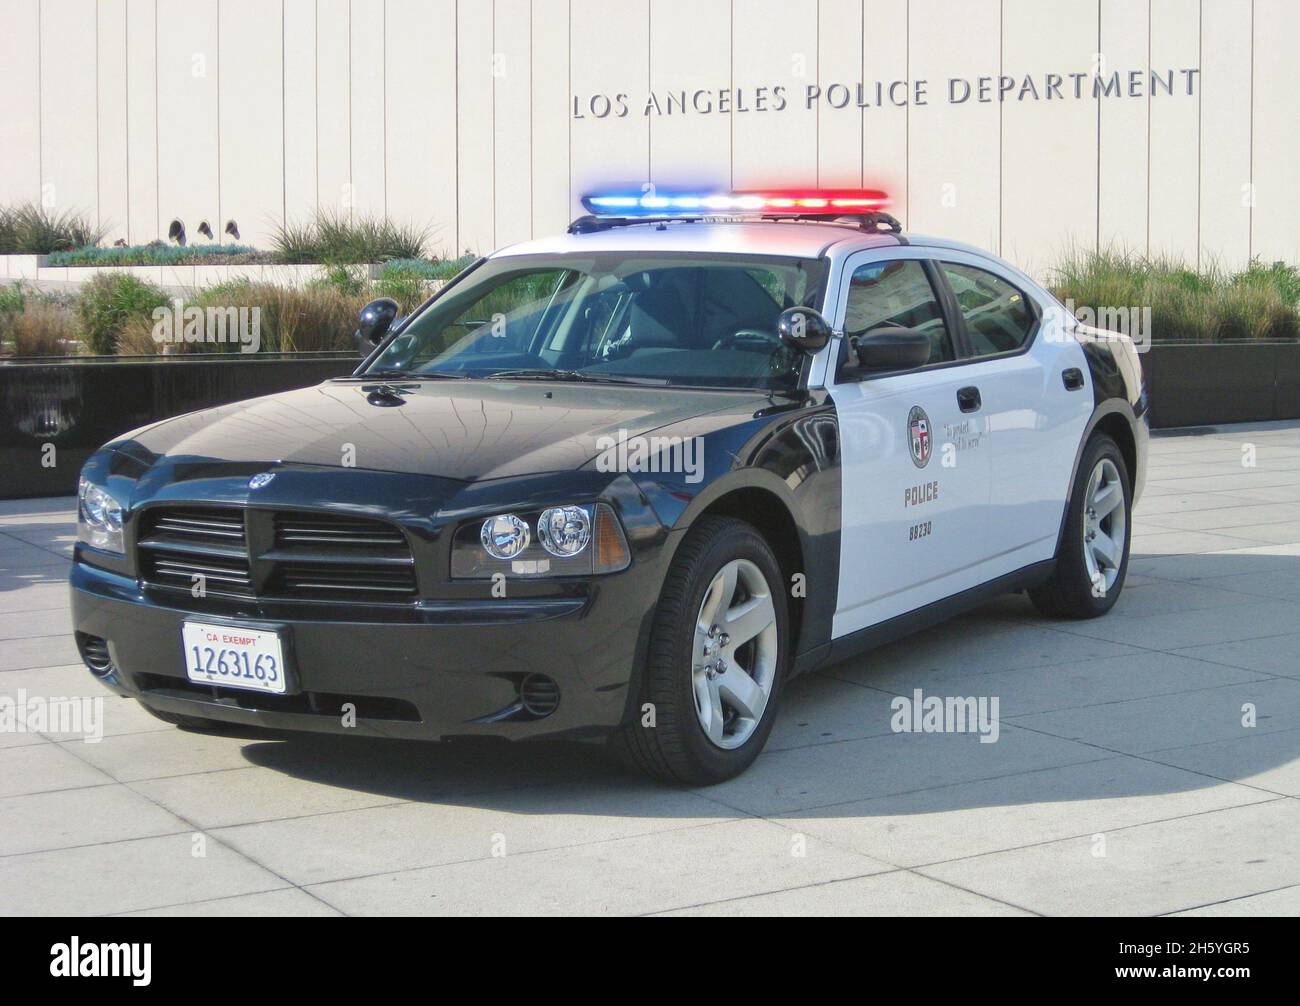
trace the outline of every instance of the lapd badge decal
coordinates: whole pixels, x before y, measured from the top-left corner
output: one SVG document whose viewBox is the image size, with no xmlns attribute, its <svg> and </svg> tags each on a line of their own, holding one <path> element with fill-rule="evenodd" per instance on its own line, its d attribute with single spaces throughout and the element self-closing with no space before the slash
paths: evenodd
<svg viewBox="0 0 1300 1006">
<path fill-rule="evenodd" d="M 908 439 L 912 460 L 916 467 L 923 468 L 927 465 L 931 455 L 931 428 L 928 416 L 920 406 L 914 406 L 910 411 L 908 419 Z"/>
</svg>

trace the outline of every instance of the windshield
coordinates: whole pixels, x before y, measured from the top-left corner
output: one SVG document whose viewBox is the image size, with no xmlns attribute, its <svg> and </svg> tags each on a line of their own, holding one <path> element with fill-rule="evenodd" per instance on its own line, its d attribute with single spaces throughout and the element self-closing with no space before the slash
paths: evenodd
<svg viewBox="0 0 1300 1006">
<path fill-rule="evenodd" d="M 592 256 L 520 257 L 489 260 L 426 309 L 373 361 L 365 374 L 527 378 L 782 390 L 797 387 L 802 354 L 783 345 L 777 333 L 778 315 L 792 306 L 817 307 L 825 273 L 825 261 L 746 256 L 618 253 Z"/>
</svg>

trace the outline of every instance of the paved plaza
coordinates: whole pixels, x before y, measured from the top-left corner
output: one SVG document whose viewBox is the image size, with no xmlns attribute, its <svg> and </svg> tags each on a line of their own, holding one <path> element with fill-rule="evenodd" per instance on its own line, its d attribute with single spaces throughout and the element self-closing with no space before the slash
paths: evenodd
<svg viewBox="0 0 1300 1006">
<path fill-rule="evenodd" d="M 0 734 L 0 914 L 498 914 L 502 913 L 895 914 L 1298 914 L 1300 905 L 1300 423 L 1178 431 L 1153 437 L 1146 494 L 1136 512 L 1129 582 L 1111 615 L 1088 623 L 1045 620 L 1019 595 L 792 684 L 767 750 L 744 776 L 723 785 L 686 792 L 623 775 L 599 749 L 577 745 L 434 745 L 242 731 L 186 733 L 105 692 L 82 667 L 71 639 L 66 579 L 75 530 L 71 498 L 0 502 L 0 696 L 104 696 L 102 740 L 16 729 Z M 971 734 L 893 732 L 891 702 L 917 689 L 928 695 L 997 698 L 1000 727 L 995 744 Z"/>
</svg>

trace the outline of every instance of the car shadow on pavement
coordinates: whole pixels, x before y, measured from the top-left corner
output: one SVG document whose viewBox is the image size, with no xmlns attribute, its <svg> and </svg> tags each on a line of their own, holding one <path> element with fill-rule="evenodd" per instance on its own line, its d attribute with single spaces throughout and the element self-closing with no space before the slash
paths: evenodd
<svg viewBox="0 0 1300 1006">
<path fill-rule="evenodd" d="M 1300 791 L 1296 770 L 1283 774 L 1300 753 L 1300 651 L 1300 560 L 1298 555 L 1231 553 L 1133 557 L 1131 584 L 1110 616 L 1085 623 L 1038 617 L 1023 595 L 1009 595 L 959 618 L 792 682 L 765 754 L 740 778 L 695 792 L 742 815 L 878 816 L 1187 793 L 1245 780 L 1259 799 Z M 250 739 L 242 754 L 249 763 L 310 782 L 418 802 L 503 809 L 519 806 L 518 791 L 565 787 L 563 813 L 705 815 L 719 811 L 653 797 L 666 789 L 624 773 L 602 746 L 581 743 L 457 741 L 440 744 L 230 729 L 230 734 Z M 917 700 L 916 688 L 928 697 L 997 700 L 997 740 L 982 741 L 974 720 L 961 730 L 899 732 L 898 699 Z M 528 812 L 547 812 L 534 793 Z M 586 790 L 589 798 L 574 807 L 574 790 Z"/>
</svg>

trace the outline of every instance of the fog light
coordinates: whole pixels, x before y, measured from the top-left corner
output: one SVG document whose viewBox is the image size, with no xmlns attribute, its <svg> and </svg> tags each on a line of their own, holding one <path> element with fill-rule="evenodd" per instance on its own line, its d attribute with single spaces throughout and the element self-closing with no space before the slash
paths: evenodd
<svg viewBox="0 0 1300 1006">
<path fill-rule="evenodd" d="M 84 633 L 76 632 L 74 638 L 82 658 L 88 669 L 97 677 L 106 677 L 114 671 L 113 665 L 106 640 L 100 637 Z"/>
</svg>

